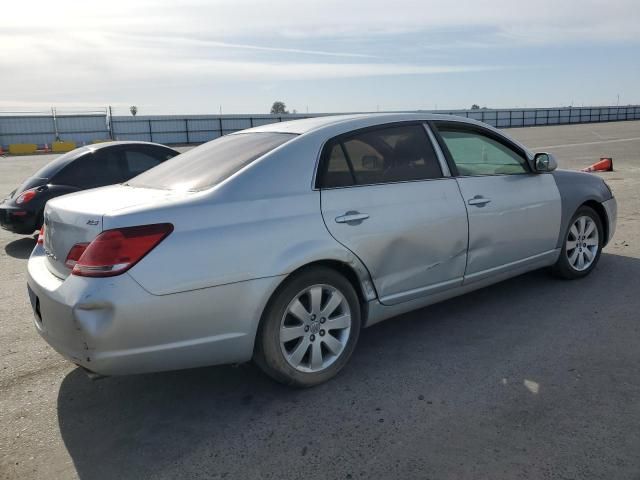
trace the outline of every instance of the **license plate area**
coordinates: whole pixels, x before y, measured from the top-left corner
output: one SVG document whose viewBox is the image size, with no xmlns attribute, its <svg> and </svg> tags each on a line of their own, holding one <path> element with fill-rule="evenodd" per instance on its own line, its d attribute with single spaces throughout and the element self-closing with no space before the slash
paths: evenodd
<svg viewBox="0 0 640 480">
<path fill-rule="evenodd" d="M 40 310 L 40 304 L 39 299 L 33 291 L 29 285 L 27 285 L 29 297 L 33 312 L 36 319 L 39 323 L 42 323 L 42 318 Z"/>
</svg>

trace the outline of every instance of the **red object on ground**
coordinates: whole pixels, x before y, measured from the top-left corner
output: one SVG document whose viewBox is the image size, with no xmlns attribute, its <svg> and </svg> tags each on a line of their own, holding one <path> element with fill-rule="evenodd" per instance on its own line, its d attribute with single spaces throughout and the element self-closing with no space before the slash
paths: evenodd
<svg viewBox="0 0 640 480">
<path fill-rule="evenodd" d="M 581 170 L 585 172 L 610 171 L 613 171 L 613 162 L 612 158 L 608 157 L 601 157 L 599 161 L 589 167 Z"/>
</svg>

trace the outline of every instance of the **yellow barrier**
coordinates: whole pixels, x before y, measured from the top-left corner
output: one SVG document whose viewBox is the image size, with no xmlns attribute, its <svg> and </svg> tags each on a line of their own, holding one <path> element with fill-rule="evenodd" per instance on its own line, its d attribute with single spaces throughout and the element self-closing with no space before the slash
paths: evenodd
<svg viewBox="0 0 640 480">
<path fill-rule="evenodd" d="M 9 144 L 9 154 L 31 154 L 36 153 L 37 149 L 37 144 Z"/>
<path fill-rule="evenodd" d="M 67 141 L 57 141 L 52 144 L 52 151 L 57 153 L 64 152 L 68 152 L 75 149 L 76 148 L 76 144 L 75 142 Z"/>
</svg>

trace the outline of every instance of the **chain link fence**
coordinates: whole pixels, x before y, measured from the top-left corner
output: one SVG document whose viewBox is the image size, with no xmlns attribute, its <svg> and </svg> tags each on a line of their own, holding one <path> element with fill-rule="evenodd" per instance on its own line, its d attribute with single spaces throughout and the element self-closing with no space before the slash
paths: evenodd
<svg viewBox="0 0 640 480">
<path fill-rule="evenodd" d="M 71 141 L 79 145 L 108 140 L 139 140 L 170 144 L 196 144 L 205 142 L 226 134 L 260 125 L 296 119 L 328 115 L 324 114 L 285 114 L 281 115 L 259 114 L 237 115 L 169 115 L 147 116 L 111 116 L 109 107 L 98 111 L 74 112 L 59 112 L 54 107 L 50 112 L 35 112 L 30 114 L 22 112 L 0 112 L 0 145 L 7 149 L 8 144 L 25 143 L 50 146 L 56 140 Z M 478 120 L 500 128 L 505 128 L 635 120 L 640 120 L 640 106 L 628 106 L 575 107 L 511 109 L 442 110 L 427 112 L 460 116 Z"/>
</svg>

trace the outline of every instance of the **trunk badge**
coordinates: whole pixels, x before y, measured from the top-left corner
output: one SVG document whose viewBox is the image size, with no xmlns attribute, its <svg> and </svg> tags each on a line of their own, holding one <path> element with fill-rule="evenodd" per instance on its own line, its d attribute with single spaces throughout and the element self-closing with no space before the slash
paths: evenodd
<svg viewBox="0 0 640 480">
<path fill-rule="evenodd" d="M 89 220 L 85 223 L 88 225 L 95 226 L 99 224 L 99 221 L 97 220 Z"/>
</svg>

